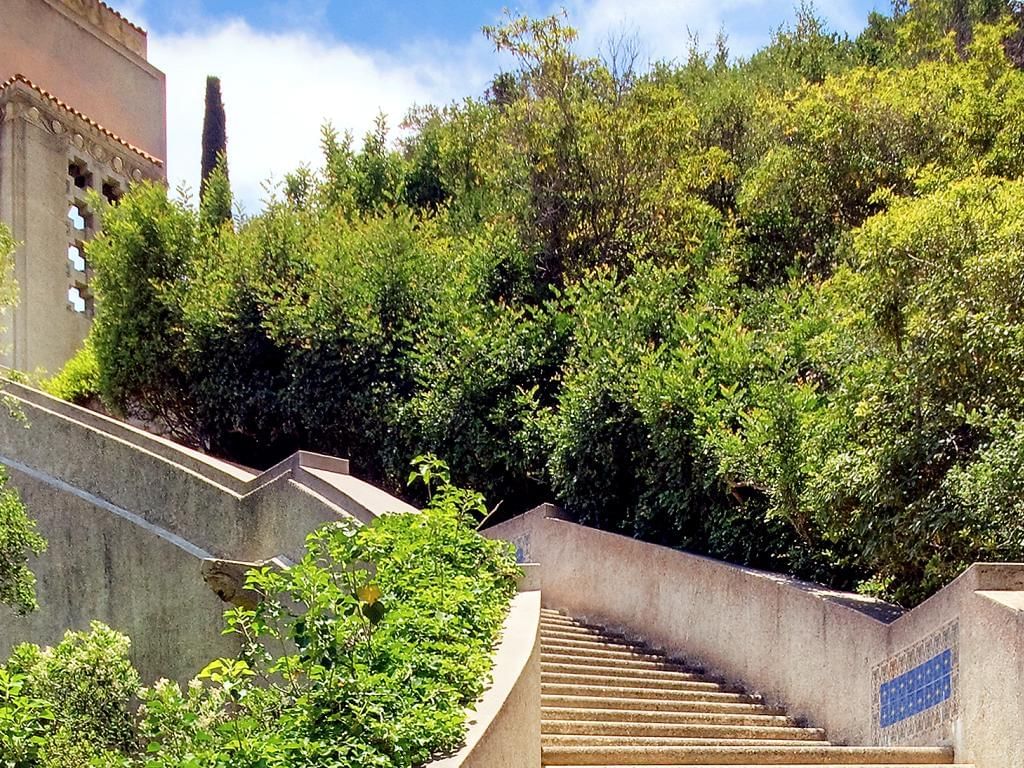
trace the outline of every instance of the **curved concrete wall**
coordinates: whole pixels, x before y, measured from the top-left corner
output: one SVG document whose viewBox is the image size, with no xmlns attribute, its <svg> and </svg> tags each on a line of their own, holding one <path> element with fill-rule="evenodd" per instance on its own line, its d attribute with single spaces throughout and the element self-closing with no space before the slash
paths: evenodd
<svg viewBox="0 0 1024 768">
<path fill-rule="evenodd" d="M 905 614 L 887 604 L 773 574 L 735 566 L 580 526 L 558 517 L 558 511 L 548 505 L 487 530 L 486 535 L 513 541 L 525 561 L 540 563 L 544 605 L 599 623 L 642 634 L 643 641 L 690 658 L 786 707 L 791 714 L 827 729 L 831 740 L 853 744 L 954 745 L 960 762 L 974 762 L 978 768 L 1004 768 L 1024 762 L 1024 565 L 977 565 L 921 606 Z M 920 692 L 918 700 L 903 695 L 904 689 Z"/>
<path fill-rule="evenodd" d="M 145 679 L 163 676 L 186 680 L 200 670 L 210 658 L 234 652 L 229 641 L 220 635 L 224 605 L 204 582 L 201 571 L 205 559 L 257 562 L 280 557 L 295 559 L 301 553 L 306 535 L 325 522 L 348 519 L 365 522 L 388 511 L 409 511 L 412 507 L 348 475 L 348 462 L 302 452 L 263 473 L 221 462 L 90 411 L 62 402 L 25 386 L 4 381 L 4 397 L 20 416 L 13 416 L 0 405 L 0 460 L 50 544 L 47 552 L 31 565 L 39 580 L 40 611 L 26 618 L 4 616 L 0 624 L 0 659 L 16 642 L 56 643 L 67 628 L 86 629 L 90 620 L 99 619 L 132 636 L 134 657 Z"/>
<path fill-rule="evenodd" d="M 520 592 L 513 601 L 494 657 L 493 682 L 471 713 L 465 744 L 455 755 L 430 763 L 426 768 L 541 768 L 541 698 L 539 624 L 541 601 L 540 591 Z"/>
</svg>

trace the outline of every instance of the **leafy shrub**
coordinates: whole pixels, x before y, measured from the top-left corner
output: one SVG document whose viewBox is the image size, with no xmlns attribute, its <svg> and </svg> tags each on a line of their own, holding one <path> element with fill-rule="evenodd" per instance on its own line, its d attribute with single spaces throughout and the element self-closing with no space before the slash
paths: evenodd
<svg viewBox="0 0 1024 768">
<path fill-rule="evenodd" d="M 30 644 L 17 646 L 0 672 L 0 687 L 7 679 L 10 701 L 14 709 L 30 716 L 22 725 L 22 734 L 38 734 L 38 747 L 25 765 L 43 768 L 76 768 L 105 757 L 115 758 L 132 747 L 135 739 L 131 699 L 139 692 L 140 678 L 128 658 L 129 638 L 95 621 L 88 632 L 68 632 L 59 644 L 49 649 Z"/>
<path fill-rule="evenodd" d="M 30 556 L 38 556 L 45 550 L 46 542 L 37 531 L 35 523 L 29 516 L 16 490 L 8 486 L 8 476 L 5 469 L 0 468 L 0 604 L 6 604 L 21 614 L 29 613 L 37 607 L 35 592 L 35 578 L 28 566 Z"/>
<path fill-rule="evenodd" d="M 70 402 L 81 405 L 87 404 L 99 396 L 100 369 L 90 337 L 68 362 L 58 374 L 42 383 L 42 388 L 51 395 Z"/>
<path fill-rule="evenodd" d="M 209 686 L 185 692 L 163 683 L 143 694 L 142 734 L 149 741 L 147 766 L 177 766 L 189 758 L 197 765 L 378 766 L 414 767 L 459 744 L 464 733 L 466 708 L 481 694 L 489 675 L 491 652 L 515 589 L 517 569 L 509 545 L 484 539 L 473 531 L 473 523 L 484 511 L 481 496 L 448 485 L 444 468 L 439 483 L 433 484 L 430 505 L 420 514 L 388 515 L 361 529 L 342 524 L 329 526 L 309 536 L 305 558 L 285 571 L 264 569 L 250 575 L 249 586 L 263 598 L 255 609 L 236 608 L 228 614 L 229 629 L 244 642 L 240 658 L 213 661 L 200 676 Z"/>
<path fill-rule="evenodd" d="M 50 722 L 54 719 L 44 700 L 30 696 L 25 691 L 25 678 L 21 675 L 13 675 L 0 666 L 0 762 L 3 768 L 37 768 L 42 765 L 41 755 L 46 743 Z"/>
</svg>

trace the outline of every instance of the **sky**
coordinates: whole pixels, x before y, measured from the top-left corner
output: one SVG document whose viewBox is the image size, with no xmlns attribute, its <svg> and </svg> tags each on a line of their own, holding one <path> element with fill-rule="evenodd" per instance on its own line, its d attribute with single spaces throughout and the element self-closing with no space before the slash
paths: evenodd
<svg viewBox="0 0 1024 768">
<path fill-rule="evenodd" d="M 772 31 L 793 18 L 796 0 L 531 0 L 496 2 L 489 0 L 174 0 L 107 0 L 108 4 L 149 31 L 149 60 L 167 74 L 168 118 L 168 168 L 171 184 L 197 190 L 206 75 L 220 76 L 227 117 L 229 166 L 234 191 L 246 214 L 257 213 L 268 189 L 301 164 L 318 165 L 320 127 L 326 121 L 361 138 L 380 111 L 396 126 L 415 104 L 445 104 L 482 93 L 493 75 L 505 65 L 481 33 L 481 26 L 499 22 L 506 7 L 516 14 L 545 15 L 565 9 L 570 24 L 578 29 L 580 51 L 595 54 L 611 38 L 625 34 L 637 39 L 644 61 L 684 58 L 693 34 L 708 47 L 723 28 L 734 56 L 747 56 L 768 41 Z M 871 9 L 888 10 L 888 0 L 818 0 L 817 11 L 837 30 L 857 34 Z"/>
</svg>

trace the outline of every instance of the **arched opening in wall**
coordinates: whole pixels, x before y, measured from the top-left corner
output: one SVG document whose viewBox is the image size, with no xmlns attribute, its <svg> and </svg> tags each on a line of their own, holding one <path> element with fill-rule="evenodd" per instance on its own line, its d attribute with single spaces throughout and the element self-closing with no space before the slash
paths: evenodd
<svg viewBox="0 0 1024 768">
<path fill-rule="evenodd" d="M 120 185 L 117 181 L 107 180 L 102 185 L 102 195 L 110 205 L 116 205 L 124 194 Z"/>
<path fill-rule="evenodd" d="M 75 272 L 86 273 L 86 261 L 84 255 L 84 247 L 82 243 L 77 242 L 68 247 L 68 253 L 69 267 Z"/>
<path fill-rule="evenodd" d="M 94 306 L 93 299 L 86 286 L 80 283 L 77 283 L 70 286 L 67 293 L 69 309 L 78 314 L 85 314 L 92 315 Z"/>
<path fill-rule="evenodd" d="M 80 189 L 85 189 L 92 186 L 92 174 L 88 172 L 86 164 L 80 160 L 76 159 L 69 162 L 68 171 L 68 175 L 74 187 Z"/>
<path fill-rule="evenodd" d="M 83 233 L 87 232 L 91 226 L 91 215 L 86 207 L 80 203 L 73 203 L 69 208 L 67 216 L 73 231 Z"/>
</svg>

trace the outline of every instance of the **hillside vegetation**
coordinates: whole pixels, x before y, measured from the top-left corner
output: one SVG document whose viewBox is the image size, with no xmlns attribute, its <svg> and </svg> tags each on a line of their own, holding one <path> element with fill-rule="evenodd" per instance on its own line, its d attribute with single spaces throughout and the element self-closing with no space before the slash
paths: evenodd
<svg viewBox="0 0 1024 768">
<path fill-rule="evenodd" d="M 856 40 L 830 33 L 809 7 L 750 59 L 731 58 L 724 37 L 708 52 L 695 45 L 689 59 L 641 68 L 627 40 L 595 59 L 579 55 L 567 20 L 511 18 L 485 34 L 516 62 L 481 97 L 412 113 L 396 149 L 383 118 L 359 146 L 325 127 L 323 171 L 297 170 L 257 216 L 223 225 L 157 186 L 141 186 L 104 216 L 105 234 L 88 248 L 100 302 L 90 348 L 74 363 L 94 385 L 61 384 L 79 397 L 96 388 L 111 408 L 162 420 L 180 438 L 234 460 L 265 467 L 299 446 L 351 457 L 359 474 L 397 489 L 410 456 L 430 450 L 451 463 L 455 482 L 480 489 L 505 515 L 554 500 L 589 525 L 914 603 L 946 583 L 972 561 L 1024 558 L 1024 73 L 1020 7 L 990 0 L 921 0 L 872 17 Z"/>
<path fill-rule="evenodd" d="M 214 660 L 186 687 L 161 679 L 145 689 L 129 658 L 130 639 L 95 621 L 88 632 L 69 632 L 55 648 L 21 644 L 0 667 L 0 767 L 13 768 L 412 768 L 458 748 L 464 739 L 468 708 L 489 684 L 492 655 L 520 574 L 510 544 L 484 539 L 471 526 L 483 508 L 478 494 L 451 486 L 444 466 L 423 456 L 415 474 L 433 493 L 424 512 L 387 515 L 366 526 L 328 525 L 308 536 L 305 557 L 286 570 L 259 569 L 248 574 L 255 607 L 236 607 L 225 613 L 227 630 L 242 646 L 238 657 Z"/>
</svg>

